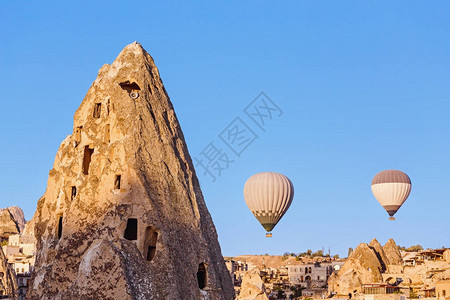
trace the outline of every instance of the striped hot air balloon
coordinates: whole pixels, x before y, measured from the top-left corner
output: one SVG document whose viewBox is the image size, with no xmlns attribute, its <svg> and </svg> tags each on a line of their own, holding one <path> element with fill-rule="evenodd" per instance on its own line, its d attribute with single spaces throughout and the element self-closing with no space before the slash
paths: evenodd
<svg viewBox="0 0 450 300">
<path fill-rule="evenodd" d="M 287 211 L 293 199 L 294 191 L 292 182 L 285 176 L 281 174 L 272 172 L 265 172 L 252 175 L 245 184 L 244 189 L 244 197 L 247 205 L 253 214 L 265 229 L 268 233 L 266 234 L 267 238 L 272 236 L 271 231 Z"/>
<path fill-rule="evenodd" d="M 376 174 L 372 181 L 371 185 L 372 191 L 375 197 L 387 212 L 390 216 L 390 220 L 395 220 L 394 215 L 406 200 L 410 194 L 411 188 L 411 181 L 407 174 L 401 171 L 397 170 L 386 170 Z"/>
</svg>

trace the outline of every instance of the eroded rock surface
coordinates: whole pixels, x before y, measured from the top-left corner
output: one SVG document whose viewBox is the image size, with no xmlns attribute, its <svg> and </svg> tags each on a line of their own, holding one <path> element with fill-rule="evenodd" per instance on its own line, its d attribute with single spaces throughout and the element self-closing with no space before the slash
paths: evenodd
<svg viewBox="0 0 450 300">
<path fill-rule="evenodd" d="M 14 218 L 19 228 L 20 232 L 21 233 L 22 233 L 24 229 L 27 222 L 24 215 L 23 211 L 20 207 L 16 206 L 12 206 L 7 208 L 10 212 Z"/>
<path fill-rule="evenodd" d="M 0 237 L 8 238 L 11 235 L 18 234 L 20 233 L 20 229 L 14 217 L 11 213 L 8 208 L 4 209 L 0 209 Z"/>
<path fill-rule="evenodd" d="M 255 268 L 245 273 L 242 279 L 241 287 L 239 296 L 236 298 L 239 300 L 264 300 L 269 299 L 266 293 L 265 287 L 262 279 L 259 274 L 261 270 Z"/>
<path fill-rule="evenodd" d="M 361 243 L 352 253 L 336 275 L 331 276 L 328 281 L 329 291 L 342 295 L 347 295 L 348 293 L 361 292 L 361 284 L 368 283 L 375 283 L 383 281 L 381 273 L 382 268 L 382 264 L 373 248 L 365 243 Z"/>
<path fill-rule="evenodd" d="M 369 247 L 373 249 L 381 265 L 381 272 L 385 272 L 387 269 L 388 264 L 389 266 L 389 261 L 385 253 L 381 244 L 374 238 L 369 244 Z"/>
<path fill-rule="evenodd" d="M 403 263 L 400 251 L 399 251 L 398 247 L 393 239 L 389 239 L 388 241 L 383 247 L 384 252 L 388 260 L 390 265 L 402 265 Z"/>
<path fill-rule="evenodd" d="M 9 299 L 16 299 L 16 295 L 17 287 L 15 274 L 11 268 L 8 264 L 2 248 L 0 246 L 0 296 L 9 296 Z"/>
<path fill-rule="evenodd" d="M 179 123 L 152 58 L 137 42 L 127 46 L 111 65 L 103 66 L 74 117 L 73 133 L 62 142 L 49 175 L 46 194 L 39 200 L 33 223 L 37 244 L 36 272 L 28 295 L 30 299 L 232 299 L 234 295 L 231 279 L 223 260 L 214 225 L 205 204 L 195 172 Z"/>
</svg>

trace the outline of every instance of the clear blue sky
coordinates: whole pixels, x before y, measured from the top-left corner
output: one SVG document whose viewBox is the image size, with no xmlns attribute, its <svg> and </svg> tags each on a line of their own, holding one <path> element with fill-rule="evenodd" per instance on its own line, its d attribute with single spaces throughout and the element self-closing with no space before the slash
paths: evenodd
<svg viewBox="0 0 450 300">
<path fill-rule="evenodd" d="M 197 170 L 207 204 L 216 226 L 224 255 L 295 252 L 332 248 L 330 252 L 346 255 L 348 248 L 376 237 L 382 244 L 392 237 L 401 245 L 421 244 L 426 247 L 450 246 L 450 172 L 450 3 L 445 1 L 288 1 L 281 3 L 270 1 L 208 1 L 157 3 L 153 1 L 45 1 L 2 1 L 0 12 L 0 97 L 1 101 L 0 138 L 0 207 L 20 205 L 29 220 L 34 212 L 38 198 L 45 192 L 47 178 L 60 142 L 72 131 L 73 115 L 102 65 L 113 61 L 124 46 L 137 39 L 155 60 L 182 126 L 191 155 L 196 156 L 212 141 L 226 150 L 218 136 L 236 116 L 251 126 L 258 137 L 215 182 Z M 250 175 L 263 171 L 276 171 L 287 175 L 295 185 L 295 196 L 291 208 L 274 230 L 272 239 L 265 239 L 263 229 L 246 207 L 242 192 L 244 183 Z M 371 178 L 382 169 L 401 169 L 411 176 L 413 183 L 411 196 L 397 214 L 397 221 L 389 223 L 387 214 L 373 197 L 370 188 Z M 274 118 L 263 132 L 247 118 L 243 110 L 263 90 L 284 112 L 280 117 Z"/>
</svg>

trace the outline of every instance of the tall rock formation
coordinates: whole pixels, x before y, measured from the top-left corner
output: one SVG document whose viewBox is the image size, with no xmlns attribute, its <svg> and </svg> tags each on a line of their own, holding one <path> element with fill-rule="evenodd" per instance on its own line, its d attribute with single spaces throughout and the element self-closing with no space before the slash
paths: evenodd
<svg viewBox="0 0 450 300">
<path fill-rule="evenodd" d="M 25 219 L 25 217 L 23 211 L 20 207 L 16 206 L 12 206 L 7 208 L 10 212 L 14 218 L 19 228 L 20 232 L 21 233 L 22 233 L 27 222 Z"/>
<path fill-rule="evenodd" d="M 247 271 L 244 275 L 242 280 L 240 292 L 236 300 L 267 300 L 269 299 L 267 295 L 263 281 L 259 274 L 260 274 L 260 269 L 255 268 L 250 271 Z"/>
<path fill-rule="evenodd" d="M 333 274 L 328 281 L 329 291 L 335 293 L 342 295 L 347 295 L 350 293 L 361 292 L 361 284 L 381 283 L 383 280 L 382 275 L 391 271 L 399 270 L 397 266 L 402 266 L 402 259 L 398 248 L 393 239 L 391 239 L 382 247 L 380 243 L 374 238 L 369 244 L 362 243 L 354 250 L 337 274 Z"/>
<path fill-rule="evenodd" d="M 16 299 L 17 283 L 16 279 L 15 274 L 11 268 L 8 264 L 6 258 L 2 249 L 0 246 L 0 297 L 4 297 L 8 296 L 7 299 Z"/>
<path fill-rule="evenodd" d="M 390 265 L 402 265 L 403 263 L 402 259 L 401 254 L 394 240 L 393 239 L 389 239 L 383 247 L 384 252 L 388 260 Z"/>
<path fill-rule="evenodd" d="M 36 271 L 28 295 L 30 299 L 232 299 L 234 295 L 231 279 L 224 263 L 213 222 L 207 209 L 179 123 L 152 58 L 139 44 L 133 43 L 126 47 L 111 65 L 103 66 L 74 117 L 73 133 L 63 141 L 57 153 L 53 167 L 49 174 L 47 190 L 40 200 L 33 220 L 37 243 Z"/>
<path fill-rule="evenodd" d="M 8 238 L 10 234 L 11 235 L 18 234 L 20 233 L 20 229 L 16 221 L 11 213 L 8 209 L 0 209 L 0 237 L 3 238 Z"/>
<path fill-rule="evenodd" d="M 381 265 L 381 272 L 385 272 L 387 269 L 388 264 L 389 266 L 389 261 L 384 252 L 382 245 L 374 238 L 369 244 L 369 248 L 370 246 L 374 251 L 379 260 L 379 261 Z"/>
<path fill-rule="evenodd" d="M 361 243 L 351 254 L 342 266 L 337 274 L 330 277 L 328 281 L 328 288 L 330 292 L 336 293 L 342 295 L 347 295 L 350 293 L 361 292 L 361 285 L 367 283 L 376 283 L 382 281 L 382 274 L 381 276 L 382 265 L 375 251 L 370 246 L 365 243 Z"/>
</svg>

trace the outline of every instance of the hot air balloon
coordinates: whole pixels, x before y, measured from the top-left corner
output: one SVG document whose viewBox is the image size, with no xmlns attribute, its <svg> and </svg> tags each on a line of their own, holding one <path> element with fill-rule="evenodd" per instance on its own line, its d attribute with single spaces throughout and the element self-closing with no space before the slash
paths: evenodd
<svg viewBox="0 0 450 300">
<path fill-rule="evenodd" d="M 244 189 L 244 197 L 247 205 L 250 210 L 267 232 L 266 237 L 272 237 L 271 231 L 287 211 L 292 201 L 294 193 L 294 188 L 292 182 L 285 176 L 281 174 L 272 172 L 265 172 L 252 175 L 245 184 Z"/>
<path fill-rule="evenodd" d="M 387 212 L 390 216 L 389 220 L 395 220 L 394 215 L 406 200 L 410 194 L 411 188 L 411 181 L 407 174 L 401 171 L 397 170 L 386 170 L 376 174 L 372 181 L 371 186 L 372 191 L 375 197 Z"/>
</svg>

